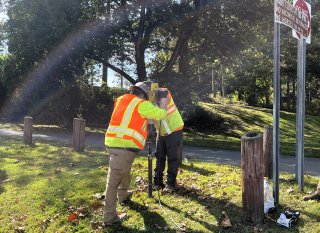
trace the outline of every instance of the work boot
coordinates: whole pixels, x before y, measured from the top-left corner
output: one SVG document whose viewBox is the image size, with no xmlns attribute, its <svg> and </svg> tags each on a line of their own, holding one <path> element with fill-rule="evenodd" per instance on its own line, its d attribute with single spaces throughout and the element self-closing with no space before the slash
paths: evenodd
<svg viewBox="0 0 320 233">
<path fill-rule="evenodd" d="M 132 203 L 131 199 L 133 195 L 133 191 L 128 191 L 128 195 L 127 198 L 120 202 L 118 203 L 121 205 L 130 205 L 128 204 Z"/>
<path fill-rule="evenodd" d="M 127 220 L 128 217 L 126 213 L 121 213 L 123 214 L 117 215 L 115 217 L 112 221 L 108 222 L 104 222 L 104 226 L 110 226 L 114 224 L 122 222 L 126 220 Z"/>
<path fill-rule="evenodd" d="M 304 196 L 303 199 L 304 201 L 311 200 L 320 200 L 320 191 L 319 193 L 318 191 L 310 195 Z"/>
<path fill-rule="evenodd" d="M 153 184 L 153 189 L 154 191 L 159 190 L 161 190 L 165 188 L 165 185 L 164 184 L 156 185 L 158 184 L 154 185 Z"/>
<path fill-rule="evenodd" d="M 171 186 L 167 184 L 163 190 L 162 191 L 164 194 L 169 193 L 167 194 L 172 193 L 173 193 L 175 189 L 175 187 L 173 186 Z"/>
</svg>

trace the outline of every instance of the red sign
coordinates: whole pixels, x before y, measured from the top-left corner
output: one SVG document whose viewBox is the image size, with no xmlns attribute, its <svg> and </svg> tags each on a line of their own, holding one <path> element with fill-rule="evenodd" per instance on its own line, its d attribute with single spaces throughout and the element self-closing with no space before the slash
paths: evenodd
<svg viewBox="0 0 320 233">
<path fill-rule="evenodd" d="M 303 0 L 295 0 L 293 3 L 293 4 L 297 9 L 301 11 L 306 15 L 308 20 L 308 24 L 307 37 L 306 36 L 307 41 L 305 42 L 310 43 L 310 39 L 311 25 L 311 5 Z M 297 32 L 293 32 L 294 37 L 297 37 L 295 38 L 300 39 L 300 34 Z"/>
<path fill-rule="evenodd" d="M 306 38 L 308 35 L 308 17 L 300 10 L 294 6 L 287 0 L 275 0 L 275 22 L 277 22 L 285 25 L 291 28 L 295 31 L 299 33 L 304 37 Z"/>
</svg>

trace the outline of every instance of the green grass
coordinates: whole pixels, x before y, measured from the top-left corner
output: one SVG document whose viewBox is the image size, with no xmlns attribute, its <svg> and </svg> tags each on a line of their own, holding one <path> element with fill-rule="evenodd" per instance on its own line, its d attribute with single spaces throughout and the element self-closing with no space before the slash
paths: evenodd
<svg viewBox="0 0 320 233">
<path fill-rule="evenodd" d="M 103 149 L 87 148 L 84 153 L 73 152 L 68 146 L 54 143 L 38 142 L 30 146 L 23 145 L 20 139 L 0 137 L 0 232 L 14 232 L 15 228 L 24 227 L 25 232 L 168 232 L 178 232 L 176 227 L 163 212 L 158 203 L 157 192 L 153 192 L 154 198 L 147 198 L 147 158 L 140 156 L 135 160 L 132 170 L 132 178 L 131 187 L 134 191 L 133 202 L 130 206 L 119 206 L 117 210 L 127 212 L 130 218 L 121 225 L 117 225 L 102 230 L 99 226 L 102 220 L 102 207 L 99 201 L 95 200 L 92 195 L 103 192 L 108 164 L 107 155 Z M 189 161 L 180 171 L 178 177 L 179 188 L 175 194 L 167 195 L 161 195 L 162 206 L 175 221 L 188 232 L 253 232 L 254 226 L 247 225 L 242 222 L 241 191 L 241 171 L 238 167 L 193 161 Z M 312 201 L 302 202 L 303 193 L 298 192 L 293 175 L 280 174 L 280 207 L 266 219 L 266 223 L 261 226 L 264 232 L 288 232 L 288 230 L 277 225 L 270 219 L 276 219 L 281 211 L 288 207 L 301 211 L 301 218 L 289 232 L 300 232 L 317 233 L 320 228 L 320 202 Z M 78 208 L 85 208 L 87 212 L 84 217 L 80 218 L 74 223 L 67 222 L 71 212 L 76 212 Z M 315 190 L 318 180 L 310 176 L 305 176 L 305 192 Z M 222 216 L 222 211 L 226 211 L 232 223 L 232 228 L 226 230 L 219 226 Z M 296 191 L 286 193 L 291 186 Z"/>
<path fill-rule="evenodd" d="M 185 133 L 184 141 L 188 144 L 196 146 L 204 146 L 222 149 L 240 150 L 241 136 L 247 132 L 254 131 L 263 132 L 265 126 L 273 126 L 273 110 L 255 107 L 235 105 L 225 105 L 217 104 L 201 103 L 200 106 L 218 116 L 221 116 L 224 120 L 224 124 L 228 130 L 219 134 L 192 132 Z M 296 127 L 295 123 L 296 119 L 296 115 L 292 113 L 281 111 L 280 116 L 280 153 L 287 155 L 295 155 L 296 133 Z M 305 116 L 305 155 L 312 157 L 320 157 L 320 117 L 316 116 Z"/>
</svg>

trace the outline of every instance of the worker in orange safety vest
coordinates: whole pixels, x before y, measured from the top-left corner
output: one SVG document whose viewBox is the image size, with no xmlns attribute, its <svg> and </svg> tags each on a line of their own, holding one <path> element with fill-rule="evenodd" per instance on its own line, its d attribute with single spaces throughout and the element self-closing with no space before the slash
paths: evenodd
<svg viewBox="0 0 320 233">
<path fill-rule="evenodd" d="M 130 175 L 131 167 L 137 153 L 144 148 L 147 137 L 147 119 L 158 120 L 163 119 L 167 114 L 165 110 L 169 100 L 163 97 L 160 101 L 159 107 L 154 106 L 148 99 L 148 88 L 143 82 L 139 82 L 132 86 L 131 89 L 130 94 L 126 94 L 116 99 L 114 104 L 114 108 L 108 128 L 105 135 L 105 144 L 110 157 L 106 189 L 104 213 L 104 224 L 108 225 L 125 220 L 127 216 L 126 213 L 117 214 L 116 209 L 117 199 L 119 203 L 125 203 L 130 197 L 128 190 L 130 182 Z"/>
<path fill-rule="evenodd" d="M 157 159 L 156 164 L 154 180 L 154 189 L 160 189 L 165 188 L 164 191 L 167 192 L 171 192 L 175 190 L 176 184 L 176 180 L 178 172 L 179 162 L 180 162 L 179 155 L 182 149 L 182 142 L 184 122 L 173 100 L 171 93 L 165 88 L 160 88 L 161 91 L 166 91 L 169 102 L 166 109 L 167 113 L 166 117 L 159 121 L 155 121 L 155 127 L 157 131 L 156 152 L 155 154 Z M 163 175 L 166 163 L 167 159 L 167 181 L 165 186 L 163 180 Z"/>
</svg>

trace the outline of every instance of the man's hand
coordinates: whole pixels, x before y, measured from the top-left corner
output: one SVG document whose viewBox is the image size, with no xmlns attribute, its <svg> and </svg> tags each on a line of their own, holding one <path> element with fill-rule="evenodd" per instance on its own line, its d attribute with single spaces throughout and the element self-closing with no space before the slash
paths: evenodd
<svg viewBox="0 0 320 233">
<path fill-rule="evenodd" d="M 169 99 L 167 98 L 161 98 L 159 103 L 159 107 L 162 109 L 166 110 L 167 108 L 168 102 L 169 104 Z"/>
</svg>

